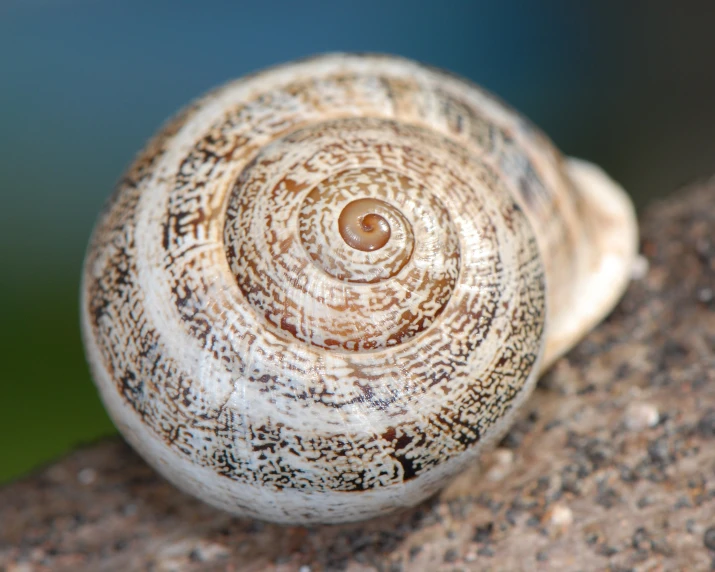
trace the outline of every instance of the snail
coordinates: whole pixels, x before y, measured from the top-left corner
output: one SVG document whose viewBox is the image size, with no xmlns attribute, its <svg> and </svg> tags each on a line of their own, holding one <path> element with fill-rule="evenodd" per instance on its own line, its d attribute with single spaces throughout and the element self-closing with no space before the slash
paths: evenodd
<svg viewBox="0 0 715 572">
<path fill-rule="evenodd" d="M 154 468 L 181 489 L 233 514 L 281 523 L 306 524 L 348 522 L 379 516 L 426 499 L 478 457 L 480 450 L 502 436 L 542 372 L 610 312 L 626 288 L 636 250 L 637 230 L 632 206 L 624 191 L 597 167 L 581 160 L 564 158 L 532 124 L 480 88 L 446 72 L 393 56 L 333 54 L 279 66 L 226 84 L 184 109 L 151 141 L 122 178 L 96 224 L 83 267 L 82 328 L 88 362 L 105 407 L 123 436 Z"/>
</svg>

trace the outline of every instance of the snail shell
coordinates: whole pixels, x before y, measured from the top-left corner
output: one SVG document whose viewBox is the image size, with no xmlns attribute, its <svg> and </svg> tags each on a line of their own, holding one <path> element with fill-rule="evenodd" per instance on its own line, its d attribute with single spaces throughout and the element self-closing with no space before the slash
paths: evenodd
<svg viewBox="0 0 715 572">
<path fill-rule="evenodd" d="M 117 427 L 150 464 L 179 487 L 222 509 L 241 515 L 285 523 L 347 522 L 375 516 L 424 500 L 475 458 L 481 448 L 502 434 L 543 370 L 609 312 L 626 287 L 637 238 L 632 207 L 623 191 L 594 165 L 562 158 L 549 141 L 527 121 L 476 86 L 447 74 L 398 57 L 330 55 L 271 69 L 218 88 L 183 111 L 154 138 L 123 177 L 97 224 L 85 262 L 82 292 L 82 324 L 89 363 L 102 398 Z"/>
</svg>

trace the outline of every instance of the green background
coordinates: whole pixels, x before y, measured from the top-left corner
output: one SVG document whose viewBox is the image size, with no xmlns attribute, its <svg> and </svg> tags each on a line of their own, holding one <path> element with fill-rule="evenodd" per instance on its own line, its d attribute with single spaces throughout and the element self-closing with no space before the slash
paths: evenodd
<svg viewBox="0 0 715 572">
<path fill-rule="evenodd" d="M 95 216 L 127 163 L 164 119 L 197 95 L 228 79 L 276 63 L 328 50 L 382 51 L 404 55 L 455 71 L 494 91 L 541 126 L 564 151 L 599 162 L 633 194 L 639 206 L 695 179 L 715 173 L 715 43 L 712 32 L 715 10 L 705 3 L 636 2 L 373 2 L 201 2 L 0 0 L 0 481 L 12 479 L 74 447 L 115 432 L 96 395 L 85 364 L 78 327 L 78 283 L 84 250 Z"/>
</svg>

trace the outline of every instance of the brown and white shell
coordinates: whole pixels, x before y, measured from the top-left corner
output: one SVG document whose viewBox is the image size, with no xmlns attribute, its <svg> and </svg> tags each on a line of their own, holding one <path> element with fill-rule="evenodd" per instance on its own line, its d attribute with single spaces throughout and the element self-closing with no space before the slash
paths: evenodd
<svg viewBox="0 0 715 572">
<path fill-rule="evenodd" d="M 103 401 L 120 431 L 151 465 L 179 487 L 222 509 L 241 515 L 285 523 L 343 522 L 368 518 L 420 502 L 474 459 L 482 447 L 502 434 L 542 371 L 612 309 L 628 283 L 637 234 L 632 207 L 624 192 L 595 166 L 563 157 L 535 127 L 480 88 L 446 73 L 397 57 L 336 54 L 285 65 L 227 84 L 185 109 L 151 142 L 119 183 L 95 229 L 85 263 L 82 292 L 82 322 L 88 359 Z"/>
</svg>

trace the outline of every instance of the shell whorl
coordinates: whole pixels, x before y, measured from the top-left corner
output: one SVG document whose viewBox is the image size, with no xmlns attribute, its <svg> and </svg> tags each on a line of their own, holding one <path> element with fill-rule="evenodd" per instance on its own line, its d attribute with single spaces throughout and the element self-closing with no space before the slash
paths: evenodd
<svg viewBox="0 0 715 572">
<path fill-rule="evenodd" d="M 555 151 L 533 128 L 478 89 L 443 74 L 398 58 L 338 55 L 285 66 L 227 85 L 189 107 L 151 144 L 120 183 L 96 229 L 86 262 L 83 292 L 84 332 L 90 364 L 108 410 L 128 440 L 169 479 L 218 506 L 244 515 L 285 522 L 336 522 L 376 515 L 421 500 L 477 454 L 479 447 L 499 433 L 535 380 L 544 350 L 547 296 L 571 294 L 554 276 L 578 268 L 574 253 L 589 231 L 577 230 L 580 205 Z M 538 220 L 552 221 L 545 231 L 534 233 Z"/>
</svg>

